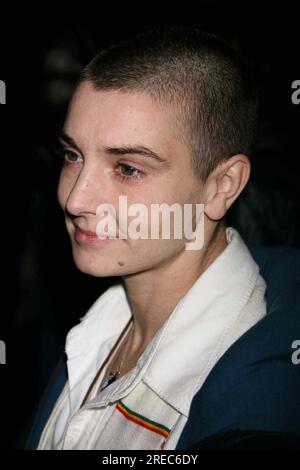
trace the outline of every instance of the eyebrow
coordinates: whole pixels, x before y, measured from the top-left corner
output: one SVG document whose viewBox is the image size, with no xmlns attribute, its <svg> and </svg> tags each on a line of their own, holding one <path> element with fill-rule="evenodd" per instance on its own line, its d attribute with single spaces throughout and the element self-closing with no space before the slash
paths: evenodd
<svg viewBox="0 0 300 470">
<path fill-rule="evenodd" d="M 66 132 L 62 130 L 59 134 L 59 139 L 61 142 L 62 140 L 64 144 L 67 144 L 78 151 L 78 152 L 82 153 L 78 146 L 73 138 L 69 136 Z"/>
<path fill-rule="evenodd" d="M 133 146 L 129 145 L 128 146 L 116 147 L 105 147 L 103 148 L 106 153 L 110 155 L 122 155 L 135 154 L 154 159 L 164 164 L 167 160 L 163 158 L 156 153 L 152 150 L 144 146 L 140 145 Z M 65 143 L 71 146 L 79 152 L 81 152 L 78 146 L 73 138 L 68 135 L 64 130 L 59 133 L 59 139 Z"/>
<path fill-rule="evenodd" d="M 166 160 L 148 148 L 147 147 L 138 145 L 139 146 L 132 146 L 116 147 L 118 148 L 112 147 L 104 147 L 105 152 L 112 155 L 118 155 L 135 154 L 154 159 L 160 162 L 166 162 Z"/>
</svg>

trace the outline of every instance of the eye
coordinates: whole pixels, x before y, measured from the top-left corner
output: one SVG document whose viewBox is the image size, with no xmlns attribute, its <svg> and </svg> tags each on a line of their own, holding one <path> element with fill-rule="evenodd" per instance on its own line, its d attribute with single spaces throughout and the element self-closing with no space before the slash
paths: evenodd
<svg viewBox="0 0 300 470">
<path fill-rule="evenodd" d="M 63 153 L 63 158 L 64 162 L 69 163 L 76 163 L 79 161 L 76 159 L 80 159 L 82 160 L 81 156 L 72 151 L 68 150 L 65 150 Z"/>
<path fill-rule="evenodd" d="M 130 165 L 122 163 L 119 163 L 117 172 L 120 177 L 124 180 L 125 179 L 140 179 L 143 173 L 142 171 Z"/>
<path fill-rule="evenodd" d="M 80 155 L 73 151 L 64 147 L 59 147 L 55 149 L 55 154 L 58 158 L 61 164 L 64 165 L 71 165 L 82 162 L 82 158 Z"/>
</svg>

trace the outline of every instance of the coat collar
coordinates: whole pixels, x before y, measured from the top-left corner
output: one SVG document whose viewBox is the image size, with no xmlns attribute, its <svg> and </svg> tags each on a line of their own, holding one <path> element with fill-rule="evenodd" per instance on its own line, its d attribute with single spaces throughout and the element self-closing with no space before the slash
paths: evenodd
<svg viewBox="0 0 300 470">
<path fill-rule="evenodd" d="M 177 305 L 167 320 L 157 332 L 138 361 L 135 368 L 102 392 L 100 396 L 93 401 L 95 405 L 101 406 L 125 396 L 142 380 L 165 401 L 187 417 L 193 396 L 199 389 L 222 352 L 227 335 L 232 329 L 252 293 L 259 275 L 259 269 L 238 232 L 232 228 L 227 228 L 226 233 L 228 244 L 224 250 L 197 280 Z M 66 349 L 68 360 L 71 412 L 77 410 L 91 382 L 131 317 L 131 312 L 123 285 L 119 284 L 112 287 L 99 297 L 82 319 L 80 324 L 74 327 L 67 336 Z"/>
</svg>

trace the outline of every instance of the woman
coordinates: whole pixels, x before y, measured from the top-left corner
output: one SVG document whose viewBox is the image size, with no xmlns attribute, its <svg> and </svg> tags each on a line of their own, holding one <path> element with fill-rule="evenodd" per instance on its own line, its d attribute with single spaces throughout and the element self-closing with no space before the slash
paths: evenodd
<svg viewBox="0 0 300 470">
<path fill-rule="evenodd" d="M 53 409 L 39 441 L 38 449 L 175 449 L 187 421 L 192 400 L 221 356 L 246 331 L 266 315 L 265 286 L 257 265 L 237 231 L 225 226 L 225 214 L 246 185 L 250 174 L 249 157 L 254 136 L 257 100 L 255 91 L 237 58 L 229 48 L 216 38 L 188 28 L 171 28 L 161 31 L 150 31 L 101 52 L 85 69 L 71 101 L 61 138 L 64 160 L 58 188 L 59 203 L 64 212 L 75 264 L 83 272 L 97 277 L 118 276 L 122 279 L 98 299 L 79 324 L 69 332 L 66 343 L 68 380 Z M 154 217 L 159 205 L 163 217 Z"/>
</svg>

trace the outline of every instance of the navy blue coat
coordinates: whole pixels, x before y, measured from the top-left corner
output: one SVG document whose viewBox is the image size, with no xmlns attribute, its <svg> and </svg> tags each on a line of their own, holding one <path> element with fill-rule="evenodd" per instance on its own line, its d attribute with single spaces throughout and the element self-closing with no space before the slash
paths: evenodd
<svg viewBox="0 0 300 470">
<path fill-rule="evenodd" d="M 225 353 L 213 368 L 202 387 L 193 399 L 188 420 L 177 445 L 177 449 L 204 448 L 228 448 L 277 447 L 281 445 L 293 448 L 299 444 L 300 430 L 300 362 L 300 354 L 292 346 L 295 340 L 300 340 L 300 249 L 249 246 L 252 255 L 260 267 L 261 274 L 267 283 L 267 315 L 238 339 Z M 66 365 L 63 358 L 54 373 L 42 400 L 26 448 L 36 449 L 42 431 L 54 405 L 67 379 Z M 292 361 L 292 353 L 296 361 Z"/>
</svg>

